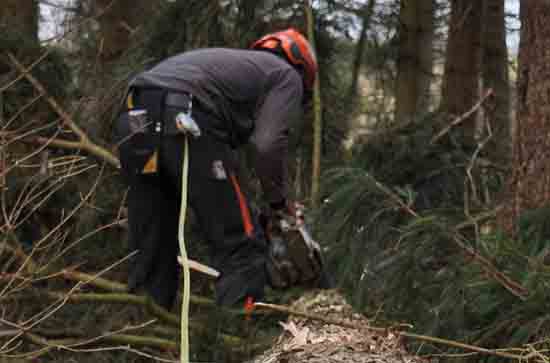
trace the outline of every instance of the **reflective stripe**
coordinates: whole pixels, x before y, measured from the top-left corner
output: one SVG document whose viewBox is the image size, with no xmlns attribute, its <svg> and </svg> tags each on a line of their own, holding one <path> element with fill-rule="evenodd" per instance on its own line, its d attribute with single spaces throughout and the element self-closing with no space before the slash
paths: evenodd
<svg viewBox="0 0 550 363">
<path fill-rule="evenodd" d="M 149 159 L 145 165 L 142 171 L 142 174 L 147 174 L 156 173 L 158 170 L 158 154 L 156 150 L 154 153 Z"/>
<path fill-rule="evenodd" d="M 245 234 L 250 238 L 253 236 L 253 230 L 254 230 L 249 209 L 245 198 L 242 192 L 235 176 L 232 172 L 230 178 L 238 198 Z"/>
</svg>

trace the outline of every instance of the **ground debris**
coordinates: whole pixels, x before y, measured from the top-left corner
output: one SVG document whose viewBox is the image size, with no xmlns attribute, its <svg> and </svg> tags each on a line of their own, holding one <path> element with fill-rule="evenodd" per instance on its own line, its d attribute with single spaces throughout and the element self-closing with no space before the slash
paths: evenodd
<svg viewBox="0 0 550 363">
<path fill-rule="evenodd" d="M 334 319 L 358 326 L 355 329 L 300 317 L 290 316 L 286 322 L 279 322 L 284 330 L 271 348 L 248 363 L 296 363 L 300 362 L 315 363 L 409 363 L 426 362 L 426 360 L 413 356 L 406 351 L 400 338 L 390 331 L 380 334 L 368 330 L 369 320 L 360 314 L 354 313 L 352 308 L 338 292 L 333 290 L 328 290 L 307 294 L 298 300 L 292 305 L 292 309 L 321 315 L 329 319 Z"/>
</svg>

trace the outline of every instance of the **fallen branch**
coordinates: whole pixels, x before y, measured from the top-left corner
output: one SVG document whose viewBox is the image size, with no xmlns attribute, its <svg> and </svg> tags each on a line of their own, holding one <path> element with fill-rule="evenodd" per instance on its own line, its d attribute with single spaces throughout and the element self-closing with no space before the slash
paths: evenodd
<svg viewBox="0 0 550 363">
<path fill-rule="evenodd" d="M 153 336 L 141 336 L 126 334 L 109 334 L 93 339 L 83 340 L 83 337 L 75 338 L 58 339 L 54 340 L 39 334 L 28 332 L 24 334 L 24 338 L 37 345 L 45 347 L 36 352 L 26 353 L 15 357 L 31 357 L 36 358 L 48 352 L 53 349 L 77 352 L 94 352 L 120 350 L 126 350 L 147 357 L 152 358 L 156 361 L 165 362 L 177 362 L 179 361 L 166 360 L 158 357 L 147 355 L 133 348 L 137 347 L 146 348 L 153 348 L 171 351 L 176 351 L 180 348 L 177 342 Z M 252 345 L 245 345 L 242 339 L 224 334 L 220 334 L 221 337 L 227 345 L 236 351 L 247 349 L 257 350 L 266 348 L 267 344 L 263 343 Z M 95 348 L 90 344 L 97 341 L 115 344 L 122 344 L 125 346 L 105 347 L 99 347 Z"/>
<path fill-rule="evenodd" d="M 129 291 L 127 285 L 122 283 L 104 278 L 97 278 L 89 283 L 91 285 L 107 291 L 125 293 Z M 87 273 L 84 273 L 72 270 L 63 270 L 62 275 L 65 279 L 78 282 L 88 280 L 91 275 Z M 205 305 L 209 305 L 214 306 L 215 304 L 213 300 L 204 297 L 192 296 L 193 302 L 198 304 Z"/>
<path fill-rule="evenodd" d="M 527 289 L 520 284 L 514 281 L 496 268 L 491 261 L 481 255 L 472 248 L 463 243 L 457 238 L 453 238 L 452 241 L 470 258 L 478 263 L 486 273 L 516 297 L 525 300 L 529 293 Z M 369 174 L 366 174 L 367 178 L 371 179 L 382 192 L 386 194 L 398 204 L 400 208 L 404 210 L 413 217 L 418 218 L 419 214 L 403 201 L 400 197 Z M 470 221 L 455 226 L 454 231 L 459 232 L 457 231 L 473 224 L 476 219 L 475 218 Z M 481 217 L 485 218 L 486 214 Z M 489 213 L 495 213 L 493 211 Z"/>
<path fill-rule="evenodd" d="M 149 312 L 160 320 L 177 326 L 179 325 L 179 316 L 173 314 L 156 304 L 154 304 L 148 296 L 138 295 L 123 293 L 77 293 L 70 295 L 68 301 L 70 302 L 77 303 L 98 302 L 96 303 L 127 304 L 138 305 L 146 307 L 149 311 Z M 63 297 L 64 293 L 47 292 L 46 297 L 53 299 L 58 299 Z"/>
<path fill-rule="evenodd" d="M 113 292 L 124 293 L 128 293 L 128 288 L 126 284 L 98 277 L 91 281 L 90 281 L 90 274 L 74 271 L 64 270 L 62 275 L 65 279 L 73 281 L 88 281 L 88 285 L 97 287 L 104 290 Z M 190 300 L 193 304 L 209 307 L 213 307 L 219 308 L 214 301 L 215 300 L 195 295 L 191 295 Z M 235 315 L 243 315 L 247 316 L 251 314 L 244 309 L 233 309 L 222 307 L 223 311 Z M 257 315 L 266 315 L 266 312 L 252 312 L 252 316 Z M 152 305 L 156 308 L 164 310 L 163 308 L 151 302 Z M 178 319 L 178 324 L 179 322 L 179 316 Z"/>
<path fill-rule="evenodd" d="M 111 280 L 91 274 L 81 272 L 71 269 L 64 269 L 56 275 L 70 281 L 79 282 L 86 282 L 87 285 L 96 287 L 103 290 L 115 293 L 119 293 L 123 295 L 110 294 L 114 300 L 124 300 L 124 296 L 139 298 L 140 296 L 129 294 L 128 285 L 119 282 Z M 26 254 L 20 249 L 14 249 L 11 247 L 10 252 L 16 254 L 19 259 L 26 262 L 27 267 L 33 266 L 27 270 L 32 274 L 37 268 L 36 264 L 30 256 Z M 191 295 L 191 302 L 198 305 L 216 307 L 216 303 L 211 299 L 195 295 Z M 224 311 L 236 315 L 250 315 L 243 309 L 236 309 L 224 308 Z M 158 310 L 167 311 L 152 302 L 148 302 L 154 311 Z M 12 279 L 15 277 L 5 275 L 4 278 Z M 259 313 L 254 313 L 251 315 L 266 315 Z M 105 295 L 103 293 L 104 299 L 110 299 Z M 161 318 L 162 313 L 155 315 Z M 86 299 L 82 296 L 79 296 L 80 299 Z M 179 316 L 177 320 L 179 324 Z M 89 298 L 93 300 L 94 297 Z M 134 300 L 140 302 L 140 300 Z"/>
<path fill-rule="evenodd" d="M 149 336 L 138 336 L 127 334 L 108 334 L 97 338 L 84 340 L 76 338 L 70 338 L 54 340 L 31 332 L 26 332 L 21 336 L 28 341 L 36 345 L 44 347 L 36 351 L 12 356 L 15 358 L 20 358 L 31 357 L 35 359 L 47 353 L 52 350 L 64 350 L 76 352 L 95 352 L 111 350 L 128 350 L 135 347 L 147 347 L 172 351 L 176 351 L 178 347 L 176 342 L 165 339 Z M 120 347 L 101 347 L 93 348 L 92 344 L 98 341 L 105 343 L 120 344 L 127 345 Z"/>
<path fill-rule="evenodd" d="M 113 155 L 110 151 L 92 142 L 85 132 L 60 105 L 53 97 L 48 94 L 44 86 L 34 77 L 30 73 L 17 59 L 12 53 L 8 53 L 8 57 L 17 69 L 33 86 L 39 93 L 44 95 L 44 97 L 48 103 L 61 118 L 66 126 L 78 137 L 78 143 L 70 142 L 64 146 L 74 148 L 79 148 L 88 152 L 104 160 L 116 168 L 120 168 L 120 163 L 117 157 Z M 62 140 L 57 140 L 57 145 L 63 145 Z"/>
<path fill-rule="evenodd" d="M 136 336 L 125 334 L 117 334 L 101 339 L 110 343 L 127 344 L 133 347 L 139 346 L 142 347 L 149 347 L 169 350 L 172 351 L 177 351 L 178 347 L 177 342 L 155 337 L 140 336 Z"/>
<path fill-rule="evenodd" d="M 122 293 L 128 293 L 128 285 L 115 281 L 109 280 L 105 278 L 97 278 L 89 283 L 91 285 L 107 291 Z M 65 279 L 73 281 L 84 281 L 89 280 L 90 274 L 74 271 L 68 270 L 64 270 L 62 275 Z M 194 304 L 209 306 L 215 306 L 215 302 L 210 299 L 193 295 L 192 294 L 191 299 Z M 127 294 L 118 296 L 133 296 L 137 298 L 140 296 L 135 295 Z M 179 325 L 179 317 L 177 317 L 177 321 Z M 156 305 L 161 309 L 161 306 Z"/>
<path fill-rule="evenodd" d="M 179 329 L 180 319 L 178 315 L 171 313 L 160 306 L 155 304 L 149 297 L 145 296 L 121 293 L 75 293 L 68 296 L 67 303 L 89 303 L 91 302 L 113 304 L 134 305 L 145 307 L 151 315 L 163 322 L 168 323 L 171 327 L 162 327 L 163 334 L 175 336 L 180 334 L 178 329 L 170 329 L 172 326 Z M 226 345 L 237 347 L 244 344 L 242 338 L 228 334 L 220 333 L 219 335 Z M 0 301 L 9 301 L 29 299 L 35 300 L 37 295 L 27 295 L 19 294 L 0 299 Z M 59 292 L 48 292 L 38 295 L 43 298 L 58 300 L 66 297 L 65 293 Z M 207 332 L 209 327 L 203 325 L 196 322 L 190 322 L 190 326 L 193 330 L 201 332 Z M 16 335 L 21 330 L 9 330 L 4 332 L 0 331 L 0 336 Z M 42 335 L 46 335 L 50 336 L 47 331 L 41 331 Z M 76 334 L 71 334 L 67 331 L 68 335 L 76 335 L 80 338 L 83 336 Z M 54 333 L 59 336 L 60 331 Z"/>
<path fill-rule="evenodd" d="M 375 327 L 362 324 L 358 324 L 341 320 L 329 318 L 316 314 L 299 311 L 285 306 L 263 303 L 254 303 L 255 307 L 267 309 L 312 320 L 321 321 L 325 323 L 353 329 L 363 330 L 367 330 L 382 334 L 386 334 L 389 332 L 404 337 L 431 343 L 440 344 L 471 351 L 480 354 L 496 356 L 504 358 L 513 359 L 520 361 L 525 361 L 533 357 L 529 355 L 520 355 L 506 352 L 500 349 L 489 349 L 450 340 L 402 331 L 391 328 Z"/>
<path fill-rule="evenodd" d="M 453 237 L 453 242 L 457 245 L 470 257 L 480 264 L 485 272 L 507 290 L 515 296 L 525 301 L 529 293 L 528 289 L 513 280 L 500 271 L 493 265 L 491 261 L 487 259 L 455 237 Z"/>
</svg>

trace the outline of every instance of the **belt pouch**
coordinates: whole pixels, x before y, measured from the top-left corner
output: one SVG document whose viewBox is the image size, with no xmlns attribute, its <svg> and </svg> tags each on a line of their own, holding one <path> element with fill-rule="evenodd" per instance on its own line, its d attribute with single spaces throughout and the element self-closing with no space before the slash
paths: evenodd
<svg viewBox="0 0 550 363">
<path fill-rule="evenodd" d="M 158 172 L 158 168 L 161 138 L 163 128 L 162 121 L 163 111 L 162 113 L 163 95 L 165 93 L 158 90 L 132 90 L 128 97 L 133 97 L 134 108 L 128 110 L 122 113 L 119 117 L 117 131 L 120 144 L 119 148 L 120 152 L 121 162 L 123 169 L 132 176 L 141 175 L 156 175 Z"/>
</svg>

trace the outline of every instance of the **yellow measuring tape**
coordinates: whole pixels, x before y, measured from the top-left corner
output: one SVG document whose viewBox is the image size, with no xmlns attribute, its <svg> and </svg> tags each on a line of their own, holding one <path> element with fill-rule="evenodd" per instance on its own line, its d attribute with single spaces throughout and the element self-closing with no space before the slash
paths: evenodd
<svg viewBox="0 0 550 363">
<path fill-rule="evenodd" d="M 188 259 L 185 244 L 184 230 L 185 228 L 185 221 L 187 206 L 187 197 L 189 153 L 188 138 L 186 134 L 184 137 L 184 149 L 181 187 L 181 201 L 179 223 L 178 237 L 181 257 L 180 262 L 182 266 L 183 270 L 184 283 L 181 316 L 181 342 L 180 340 L 181 360 L 182 363 L 189 363 L 189 343 L 188 320 L 190 293 L 190 272 Z"/>
</svg>

